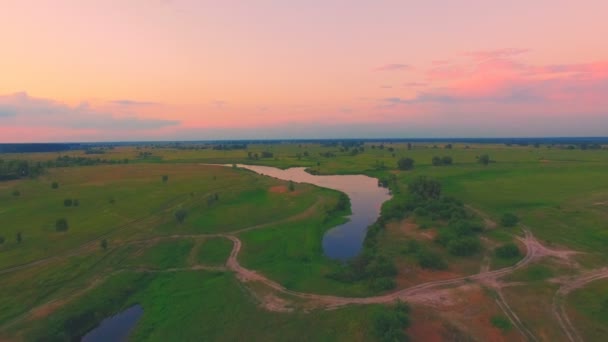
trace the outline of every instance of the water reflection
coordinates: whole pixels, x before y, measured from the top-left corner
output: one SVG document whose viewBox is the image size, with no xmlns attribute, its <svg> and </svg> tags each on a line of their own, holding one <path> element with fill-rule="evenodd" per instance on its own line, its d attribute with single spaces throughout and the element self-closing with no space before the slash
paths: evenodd
<svg viewBox="0 0 608 342">
<path fill-rule="evenodd" d="M 308 174 L 303 167 L 292 168 L 285 170 L 267 166 L 245 165 L 239 164 L 238 167 L 249 169 L 257 173 L 285 180 L 291 180 L 295 182 L 308 183 L 323 187 L 337 190 L 347 194 L 351 202 L 352 213 L 348 222 L 327 231 L 323 239 L 323 249 L 326 256 L 335 259 L 346 259 L 356 256 L 361 250 L 368 226 L 375 222 L 379 216 L 382 203 L 391 198 L 388 190 L 378 186 L 378 180 L 364 175 L 337 175 L 321 176 Z"/>
<path fill-rule="evenodd" d="M 118 341 L 126 341 L 129 334 L 143 313 L 143 308 L 137 304 L 115 315 L 105 319 L 94 329 L 85 335 L 81 340 L 83 342 L 95 342 Z"/>
</svg>

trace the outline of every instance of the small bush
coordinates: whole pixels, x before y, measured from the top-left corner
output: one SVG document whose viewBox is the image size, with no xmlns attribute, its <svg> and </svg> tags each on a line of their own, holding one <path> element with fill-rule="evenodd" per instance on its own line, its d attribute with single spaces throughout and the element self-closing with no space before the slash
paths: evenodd
<svg viewBox="0 0 608 342">
<path fill-rule="evenodd" d="M 19 190 L 14 190 L 12 193 L 13 196 L 15 197 L 19 197 L 21 193 L 20 192 Z"/>
<path fill-rule="evenodd" d="M 71 207 L 73 204 L 73 200 L 71 199 L 65 199 L 64 202 L 64 206 L 67 207 Z"/>
<path fill-rule="evenodd" d="M 0 244 L 3 244 L 5 242 L 5 238 L 2 236 L 0 236 Z"/>
<path fill-rule="evenodd" d="M 73 201 L 73 205 L 74 207 L 78 207 L 79 205 L 79 201 L 78 199 L 74 199 Z"/>
<path fill-rule="evenodd" d="M 61 218 L 56 221 L 55 226 L 57 232 L 63 232 L 68 230 L 69 228 L 67 220 L 65 218 Z"/>
<path fill-rule="evenodd" d="M 481 250 L 481 243 L 477 237 L 472 236 L 470 237 L 464 237 L 455 239 L 450 241 L 447 245 L 448 251 L 452 254 L 458 256 L 469 256 L 473 255 L 477 253 Z"/>
<path fill-rule="evenodd" d="M 185 219 L 187 215 L 187 211 L 184 209 L 180 209 L 176 211 L 174 215 L 175 215 L 176 220 L 181 224 Z"/>
<path fill-rule="evenodd" d="M 512 243 L 507 243 L 495 249 L 495 253 L 497 257 L 507 259 L 513 258 L 517 257 L 521 255 L 520 251 L 516 244 L 511 242 Z"/>
<path fill-rule="evenodd" d="M 493 316 L 491 319 L 491 324 L 495 327 L 503 331 L 503 332 L 507 332 L 512 329 L 512 325 L 511 323 L 506 317 L 502 316 Z"/>
<path fill-rule="evenodd" d="M 162 175 L 161 178 L 163 183 L 166 183 L 168 181 L 169 177 L 168 175 Z"/>
<path fill-rule="evenodd" d="M 408 336 L 403 331 L 409 326 L 410 322 L 409 315 L 409 307 L 405 304 L 399 303 L 392 307 L 384 307 L 375 312 L 373 319 L 373 332 L 380 341 L 394 342 L 395 341 L 407 341 L 409 340 Z"/>
<path fill-rule="evenodd" d="M 505 213 L 501 218 L 501 225 L 505 227 L 514 227 L 519 222 L 519 218 L 515 215 L 511 213 Z"/>
<path fill-rule="evenodd" d="M 57 189 L 59 186 L 58 182 L 52 182 L 51 187 L 53 189 Z"/>
<path fill-rule="evenodd" d="M 417 253 L 417 259 L 420 266 L 421 267 L 426 269 L 443 270 L 447 269 L 447 263 L 442 259 L 440 255 L 431 251 L 427 250 L 422 250 Z"/>
<path fill-rule="evenodd" d="M 396 286 L 394 279 L 387 277 L 381 277 L 383 278 L 378 278 L 372 279 L 368 285 L 370 289 L 377 292 L 390 290 L 395 288 Z"/>
<path fill-rule="evenodd" d="M 408 240 L 404 249 L 403 252 L 407 254 L 414 254 L 420 251 L 422 247 L 422 245 L 416 240 Z"/>
</svg>

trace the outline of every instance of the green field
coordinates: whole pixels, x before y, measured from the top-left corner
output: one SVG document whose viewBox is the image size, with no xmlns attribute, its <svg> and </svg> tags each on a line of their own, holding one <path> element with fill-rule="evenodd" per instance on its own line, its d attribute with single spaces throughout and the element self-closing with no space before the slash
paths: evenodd
<svg viewBox="0 0 608 342">
<path fill-rule="evenodd" d="M 547 283 L 554 278 L 606 266 L 608 255 L 608 150 L 563 149 L 556 146 L 453 145 L 452 149 L 420 143 L 409 149 L 402 143 L 366 143 L 355 156 L 338 146 L 307 144 L 250 145 L 247 150 L 179 149 L 164 147 L 118 147 L 107 151 L 102 158 L 130 163 L 48 168 L 40 177 L 0 182 L 0 289 L 0 340 L 33 340 L 53 334 L 59 341 L 84 334 L 107 316 L 138 302 L 145 310 L 131 337 L 135 340 L 201 340 L 304 340 L 372 340 L 380 337 L 373 332 L 374 319 L 369 317 L 385 306 L 352 306 L 332 311 L 310 308 L 291 297 L 294 312 L 272 312 L 261 307 L 257 285 L 239 281 L 229 270 L 212 271 L 204 267 L 224 267 L 235 244 L 226 235 L 238 238 L 243 243 L 237 261 L 289 290 L 354 297 L 372 296 L 430 281 L 477 274 L 482 268 L 495 269 L 515 265 L 526 252 L 517 239 L 525 226 L 547 247 L 579 251 L 572 259 L 575 265 L 542 261 L 515 271 L 507 280 L 532 286 L 529 292 L 538 305 L 549 305 L 555 286 Z M 402 217 L 391 216 L 373 238 L 372 260 L 388 259 L 397 266 L 390 285 L 378 287 L 371 278 L 344 281 L 333 276 L 342 265 L 323 256 L 321 241 L 325 231 L 343 222 L 349 211 L 332 211 L 339 199 L 339 192 L 299 183 L 295 192 L 288 191 L 288 183 L 236 168 L 206 165 L 244 163 L 281 167 L 304 166 L 318 174 L 365 174 L 382 179 L 393 179 L 394 199 L 384 205 L 383 215 L 397 205 L 411 200 L 407 185 L 420 175 L 441 181 L 442 194 L 463 202 L 470 221 L 485 228 L 475 235 L 482 242 L 480 250 L 468 256 L 458 256 L 436 242 L 436 236 L 451 230 L 449 221 L 427 213 L 404 211 Z M 582 334 L 591 341 L 602 335 L 603 309 L 591 299 L 608 291 L 608 282 L 598 281 L 569 295 L 568 308 L 577 326 L 592 332 Z M 531 319 L 528 328 L 543 340 L 560 337 L 559 332 L 543 335 L 557 326 L 553 318 Z M 524 286 L 505 290 L 515 313 L 527 319 Z M 43 162 L 57 158 L 58 153 L 0 154 L 0 159 Z M 498 258 L 496 247 L 517 241 L 522 256 Z M 444 261 L 435 269 L 423 269 L 420 255 L 426 253 Z M 499 224 L 504 213 L 516 214 L 522 224 L 508 228 Z M 397 161 L 404 156 L 416 161 L 413 170 L 397 170 Z M 453 165 L 433 166 L 432 157 L 452 156 Z M 487 317 L 487 329 L 507 329 L 503 319 L 495 324 Z M 274 153 L 272 158 L 249 159 L 248 155 L 266 151 Z M 487 153 L 493 162 L 482 166 L 476 157 Z M 90 158 L 82 151 L 70 151 L 64 155 Z M 59 219 L 67 220 L 68 229 L 57 229 Z M 182 222 L 175 217 L 180 210 L 186 214 Z M 139 158 L 141 151 L 151 152 L 151 157 Z M 78 200 L 78 205 L 66 206 L 66 200 Z M 79 329 L 71 329 L 75 322 L 83 322 Z M 516 334 L 516 327 L 509 327 L 509 334 Z M 416 309 L 411 322 L 416 325 Z"/>
</svg>

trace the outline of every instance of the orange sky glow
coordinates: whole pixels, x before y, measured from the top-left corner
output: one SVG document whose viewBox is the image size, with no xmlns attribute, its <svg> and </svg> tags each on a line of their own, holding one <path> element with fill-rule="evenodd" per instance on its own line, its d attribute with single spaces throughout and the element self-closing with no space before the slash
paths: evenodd
<svg viewBox="0 0 608 342">
<path fill-rule="evenodd" d="M 50 0 L 5 0 L 0 15 L 0 142 L 304 138 L 576 136 L 608 136 L 608 45 L 604 42 L 608 29 L 608 1 L 493 1 L 471 0 L 452 2 L 433 0 L 421 2 L 391 1 L 282 1 L 108 0 L 104 1 Z"/>
</svg>

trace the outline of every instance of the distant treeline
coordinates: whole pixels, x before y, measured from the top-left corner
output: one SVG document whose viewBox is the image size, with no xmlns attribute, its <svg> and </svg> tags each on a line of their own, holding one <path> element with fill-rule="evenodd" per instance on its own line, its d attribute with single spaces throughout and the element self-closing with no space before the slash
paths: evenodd
<svg viewBox="0 0 608 342">
<path fill-rule="evenodd" d="M 0 181 L 4 181 L 25 178 L 34 178 L 44 173 L 45 168 L 79 166 L 89 166 L 103 164 L 124 164 L 129 163 L 129 159 L 117 160 L 112 160 L 96 158 L 61 156 L 54 160 L 33 162 L 24 160 L 6 160 L 0 159 Z"/>
<path fill-rule="evenodd" d="M 16 144 L 0 144 L 0 153 L 16 153 L 39 152 L 53 152 L 71 150 L 80 148 L 80 144 L 64 143 L 18 143 L 20 144 L 14 143 Z"/>
<path fill-rule="evenodd" d="M 7 161 L 0 159 L 0 181 L 4 181 L 30 177 L 36 177 L 44 172 L 44 167 L 41 162 L 34 163 L 22 160 L 11 160 Z"/>
</svg>

